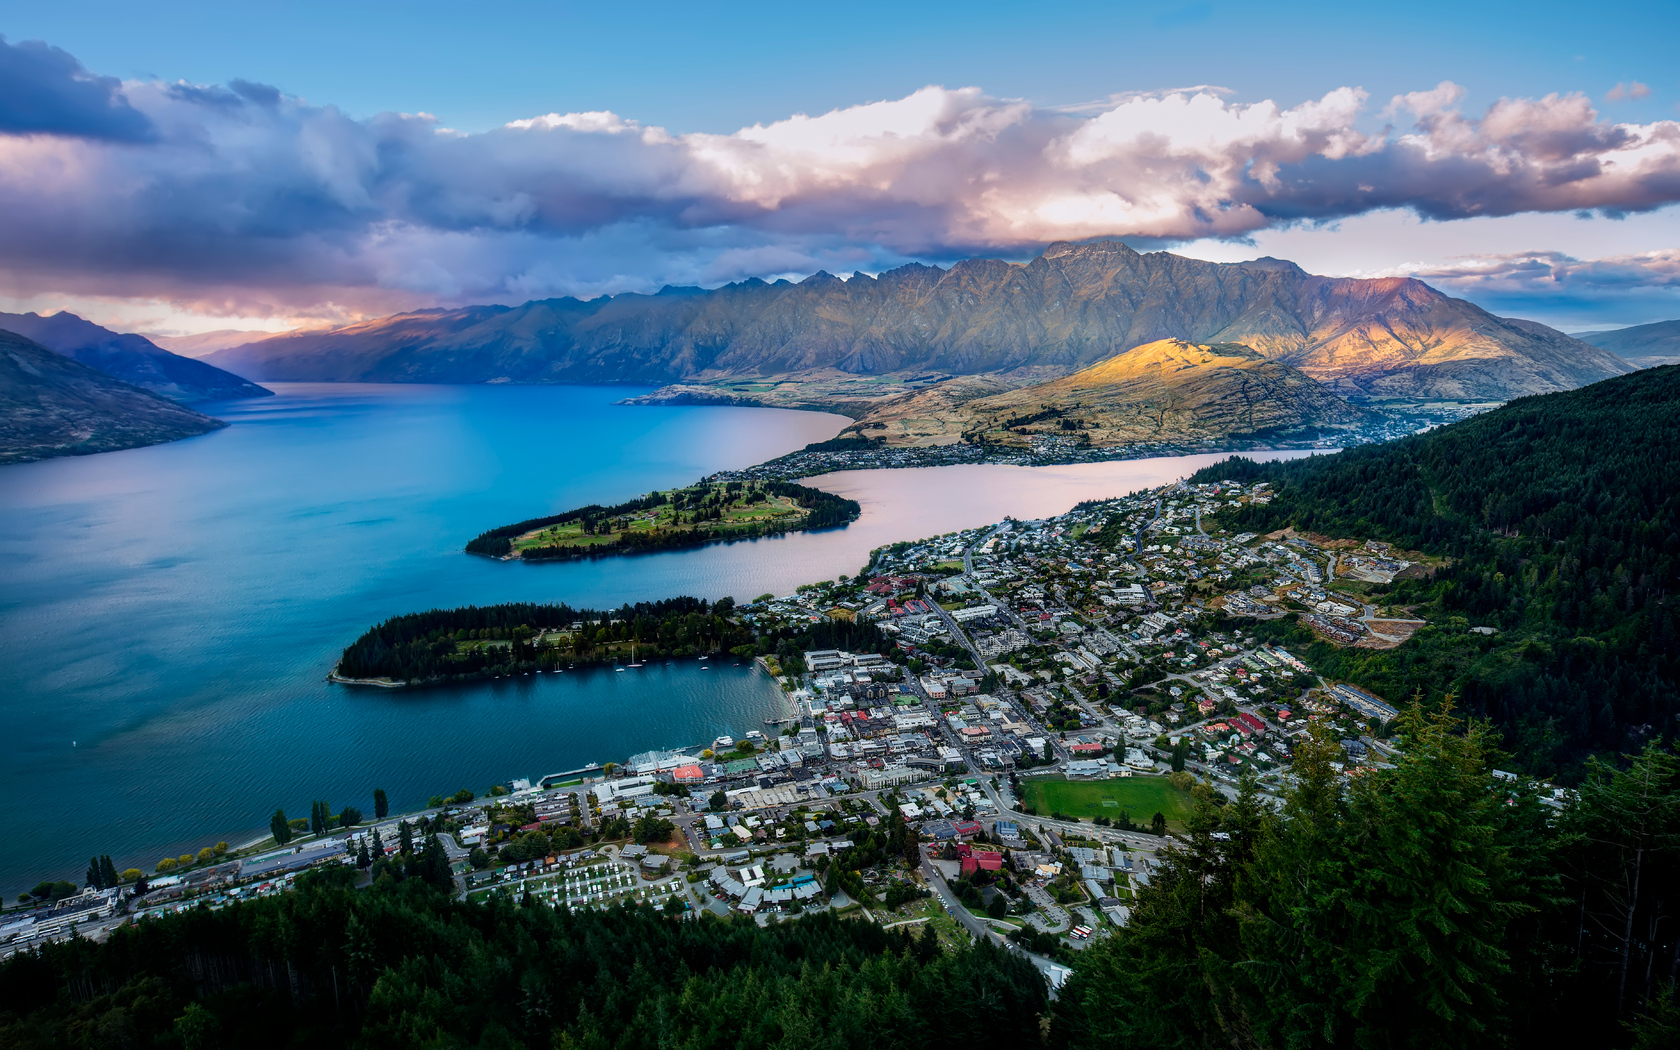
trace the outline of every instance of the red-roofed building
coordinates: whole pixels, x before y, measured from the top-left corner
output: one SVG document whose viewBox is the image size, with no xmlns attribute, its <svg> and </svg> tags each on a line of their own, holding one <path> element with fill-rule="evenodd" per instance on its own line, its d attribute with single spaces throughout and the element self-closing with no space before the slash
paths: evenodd
<svg viewBox="0 0 1680 1050">
<path fill-rule="evenodd" d="M 1069 746 L 1069 751 L 1080 754 L 1099 754 L 1108 750 L 1102 744 L 1096 743 L 1076 743 Z"/>
<path fill-rule="evenodd" d="M 1251 714 L 1245 712 L 1238 715 L 1238 721 L 1252 733 L 1256 735 L 1264 735 L 1266 728 L 1263 722 Z"/>
<path fill-rule="evenodd" d="M 691 764 L 676 768 L 672 773 L 674 782 L 680 784 L 700 783 L 705 777 L 699 764 Z"/>
<path fill-rule="evenodd" d="M 953 826 L 958 836 L 972 836 L 978 834 L 982 830 L 979 822 L 969 821 L 954 822 Z"/>
</svg>

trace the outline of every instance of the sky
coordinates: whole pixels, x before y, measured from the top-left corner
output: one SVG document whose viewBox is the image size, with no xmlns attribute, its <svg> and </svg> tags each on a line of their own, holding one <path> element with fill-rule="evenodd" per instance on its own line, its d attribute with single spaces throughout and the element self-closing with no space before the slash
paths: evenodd
<svg viewBox="0 0 1680 1050">
<path fill-rule="evenodd" d="M 1415 276 L 1493 310 L 1580 331 L 1680 317 L 1680 6 L 1670 3 L 1577 4 L 1029 3 L 786 5 L 337 3 L 3 3 L 0 24 L 0 309 L 71 309 L 111 327 L 167 334 L 346 322 L 408 309 L 804 275 L 987 256 L 1026 261 L 1054 241 L 1118 237 L 1137 247 L 1230 262 L 1272 254 L 1329 276 Z"/>
</svg>

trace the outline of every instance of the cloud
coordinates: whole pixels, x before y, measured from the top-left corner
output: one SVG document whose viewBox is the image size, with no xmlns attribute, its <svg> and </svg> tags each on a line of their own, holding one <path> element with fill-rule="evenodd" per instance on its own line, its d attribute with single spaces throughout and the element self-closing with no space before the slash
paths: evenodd
<svg viewBox="0 0 1680 1050">
<path fill-rule="evenodd" d="M 62 135 L 131 142 L 150 140 L 153 130 L 147 117 L 132 107 L 123 94 L 119 79 L 92 75 L 69 53 L 39 41 L 26 41 L 12 46 L 0 35 L 0 134 L 23 135 Z"/>
<path fill-rule="evenodd" d="M 1493 309 L 1512 313 L 1539 312 L 1573 326 L 1611 327 L 1680 317 L 1680 249 L 1666 249 L 1583 260 L 1555 250 L 1466 256 L 1436 264 L 1412 263 L 1373 276 L 1412 276 Z"/>
<path fill-rule="evenodd" d="M 1626 83 L 1617 83 L 1605 96 L 1606 101 L 1619 101 L 1631 99 L 1642 99 L 1651 95 L 1651 90 L 1648 85 L 1637 81 Z"/>
<path fill-rule="evenodd" d="M 1023 256 L 1054 240 L 1118 236 L 1168 243 L 1208 237 L 1236 238 L 1273 228 L 1399 208 L 1437 220 L 1537 212 L 1635 213 L 1680 200 L 1680 122 L 1606 122 L 1580 94 L 1499 100 L 1477 116 L 1462 112 L 1463 90 L 1449 83 L 1391 99 L 1375 125 L 1366 92 L 1345 86 L 1298 105 L 1237 102 L 1211 87 L 1121 96 L 1073 109 L 1046 109 L 967 88 L 928 87 L 909 95 L 717 134 L 679 134 L 610 112 L 548 113 L 475 135 L 451 131 L 426 114 L 383 114 L 364 120 L 243 80 L 220 86 L 90 78 L 70 56 L 38 44 L 8 51 L 53 58 L 36 66 L 40 83 L 92 85 L 109 114 L 129 113 L 129 135 L 95 135 L 96 120 L 60 121 L 54 134 L 0 134 L 0 275 L 19 295 L 37 292 L 157 296 L 243 309 L 261 303 L 350 310 L 616 291 L 815 269 L 874 271 L 915 258 L 941 261 L 979 252 Z"/>
</svg>

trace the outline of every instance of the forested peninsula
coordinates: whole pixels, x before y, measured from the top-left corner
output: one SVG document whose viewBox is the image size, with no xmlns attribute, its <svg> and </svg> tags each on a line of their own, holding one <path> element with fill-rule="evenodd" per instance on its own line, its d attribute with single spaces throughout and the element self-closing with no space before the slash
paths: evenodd
<svg viewBox="0 0 1680 1050">
<path fill-rule="evenodd" d="M 653 493 L 613 506 L 591 505 L 490 530 L 467 542 L 466 552 L 499 558 L 532 561 L 556 561 L 696 548 L 718 542 L 841 526 L 857 519 L 862 507 L 855 501 L 792 482 L 767 480 L 702 483 L 686 488 Z"/>
<path fill-rule="evenodd" d="M 334 673 L 335 680 L 389 684 L 431 684 L 607 664 L 634 659 L 649 660 L 727 652 L 740 659 L 774 655 L 784 668 L 796 668 L 804 650 L 835 648 L 879 653 L 901 663 L 906 657 L 871 621 L 832 620 L 758 632 L 737 620 L 732 597 L 710 603 L 688 596 L 631 604 L 610 611 L 576 609 L 568 605 L 522 603 L 442 609 L 394 617 L 368 630 L 344 651 Z"/>
<path fill-rule="evenodd" d="M 1394 650 L 1346 648 L 1326 642 L 1290 618 L 1251 625 L 1305 655 L 1312 666 L 1330 678 L 1357 681 L 1398 705 L 1419 694 L 1434 702 L 1452 692 L 1469 711 L 1490 718 L 1506 732 L 1505 746 L 1541 776 L 1577 768 L 1586 755 L 1636 752 L 1648 738 L 1680 732 L 1680 472 L 1672 458 L 1680 443 L 1680 365 L 1648 369 L 1572 391 L 1515 400 L 1494 411 L 1427 433 L 1311 459 L 1257 464 L 1239 457 L 1195 474 L 1191 481 L 1271 482 L 1277 495 L 1269 504 L 1251 503 L 1225 513 L 1220 522 L 1235 530 L 1266 532 L 1288 528 L 1334 537 L 1365 536 L 1441 556 L 1447 564 L 1423 579 L 1401 579 L 1365 598 L 1415 610 L 1433 625 Z"/>
</svg>

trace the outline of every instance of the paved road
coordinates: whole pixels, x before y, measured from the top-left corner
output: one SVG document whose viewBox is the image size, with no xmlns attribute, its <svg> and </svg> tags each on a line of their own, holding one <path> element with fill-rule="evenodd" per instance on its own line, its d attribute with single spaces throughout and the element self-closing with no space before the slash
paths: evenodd
<svg viewBox="0 0 1680 1050">
<path fill-rule="evenodd" d="M 922 860 L 922 871 L 929 887 L 934 892 L 935 897 L 954 919 L 977 940 L 990 940 L 1029 959 L 1045 976 L 1052 989 L 1052 994 L 1069 972 L 1068 968 L 1022 948 L 999 933 L 987 923 L 974 916 L 956 897 L 943 876 L 924 854 Z"/>
</svg>

